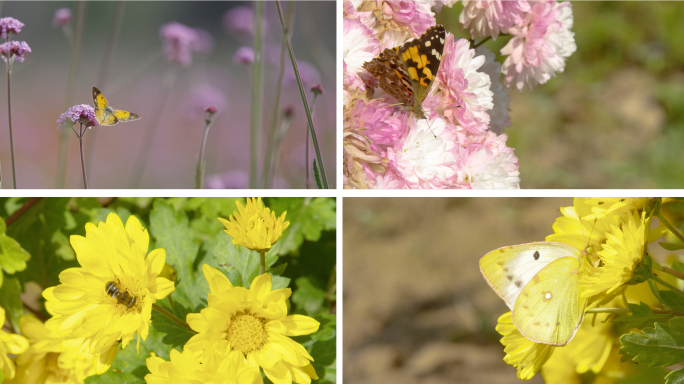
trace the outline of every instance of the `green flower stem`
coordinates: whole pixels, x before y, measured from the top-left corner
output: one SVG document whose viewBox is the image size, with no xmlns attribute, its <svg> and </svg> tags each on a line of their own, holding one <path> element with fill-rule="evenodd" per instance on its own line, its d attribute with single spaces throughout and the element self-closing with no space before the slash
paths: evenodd
<svg viewBox="0 0 684 384">
<path fill-rule="evenodd" d="M 291 43 L 289 37 L 287 37 L 287 32 L 283 18 L 280 2 L 276 0 L 276 4 L 281 25 L 286 41 L 290 57 L 304 107 L 310 131 L 312 136 L 312 140 L 316 154 L 323 188 L 329 189 L 324 167 L 321 156 L 310 111 L 301 79 Z"/>
<path fill-rule="evenodd" d="M 88 185 L 87 181 L 86 170 L 85 160 L 83 146 L 83 135 L 81 135 L 77 138 L 79 138 L 79 143 L 81 160 L 82 170 L 83 181 L 84 189 L 88 189 Z"/>
<path fill-rule="evenodd" d="M 681 280 L 684 280 L 684 274 L 665 266 L 662 266 L 658 269 L 661 270 L 663 272 L 670 274 L 676 277 Z"/>
<path fill-rule="evenodd" d="M 254 2 L 254 51 L 255 57 L 253 65 L 253 77 L 251 115 L 251 135 L 250 174 L 249 185 L 252 189 L 257 188 L 257 169 L 258 151 L 260 140 L 260 132 L 262 127 L 263 81 L 263 74 L 264 70 L 263 59 L 263 39 L 262 34 L 264 13 L 263 15 L 264 3 L 260 1 Z"/>
<path fill-rule="evenodd" d="M 683 297 L 684 297 L 684 292 L 683 292 L 679 289 L 656 276 L 652 275 L 653 276 L 649 277 L 658 283 L 668 288 L 679 295 Z"/>
<path fill-rule="evenodd" d="M 114 14 L 110 28 L 109 34 L 103 59 L 99 74 L 97 88 L 104 89 L 108 82 L 110 64 L 122 26 L 122 22 L 125 11 L 126 3 L 125 1 L 116 1 L 115 4 Z M 92 132 L 91 137 L 86 145 L 87 159 L 86 170 L 92 170 L 91 165 L 94 154 L 96 140 L 98 135 L 99 129 L 97 129 Z"/>
<path fill-rule="evenodd" d="M 10 142 L 11 160 L 12 172 L 13 184 L 13 188 L 16 189 L 17 187 L 16 179 L 15 162 L 13 146 L 12 124 L 11 113 L 11 71 L 13 59 L 10 59 L 10 54 L 8 49 L 6 56 L 7 70 L 7 92 L 8 112 L 9 134 Z M 6 40 L 9 41 L 9 38 Z"/>
<path fill-rule="evenodd" d="M 210 119 L 205 120 L 205 125 L 201 143 L 198 157 L 198 161 L 196 173 L 196 189 L 203 189 L 204 171 L 205 171 L 204 160 L 205 147 L 209 129 L 213 122 L 213 117 L 208 118 Z"/>
<path fill-rule="evenodd" d="M 473 44 L 473 49 L 477 48 L 478 47 L 486 42 L 491 39 L 491 36 L 488 36 L 479 42 L 475 44 Z"/>
<path fill-rule="evenodd" d="M 273 152 L 275 156 L 275 161 L 272 162 L 271 166 L 268 171 L 266 179 L 270 181 L 272 179 L 272 175 L 275 173 L 275 169 L 277 169 L 283 140 L 290 128 L 293 120 L 292 116 L 286 117 L 281 123 L 280 127 L 277 131 L 277 137 L 275 140 Z M 269 186 L 266 186 L 267 189 Z"/>
<path fill-rule="evenodd" d="M 77 5 L 75 21 L 75 29 L 74 40 L 72 44 L 70 62 L 68 72 L 66 96 L 65 97 L 65 110 L 71 106 L 73 101 L 75 92 L 82 44 L 87 1 L 78 1 Z M 60 139 L 60 146 L 58 163 L 57 182 L 57 188 L 64 188 L 66 174 L 68 141 L 69 137 L 68 130 L 63 130 Z"/>
<path fill-rule="evenodd" d="M 22 205 L 23 206 L 6 219 L 5 222 L 8 227 L 22 216 L 33 206 L 43 198 L 41 197 L 32 197 Z"/>
<path fill-rule="evenodd" d="M 285 53 L 286 49 L 285 44 L 285 39 L 284 36 L 281 45 L 281 50 L 279 70 L 279 76 L 275 95 L 276 95 L 275 104 L 273 110 L 273 117 L 270 130 L 268 137 L 267 146 L 265 154 L 266 158 L 265 159 L 262 173 L 263 181 L 262 187 L 268 190 L 270 182 L 270 175 L 269 173 L 272 166 L 274 144 L 277 128 L 278 117 L 280 116 L 280 103 L 281 93 L 284 75 L 285 57 Z M 292 18 L 294 5 L 291 1 L 288 10 L 288 20 L 290 21 L 288 25 L 292 25 Z"/>
<path fill-rule="evenodd" d="M 305 183 L 306 189 L 311 189 L 310 180 L 310 169 L 308 165 L 309 163 L 309 130 L 306 130 L 305 151 L 305 167 L 306 171 L 305 176 Z M 314 108 L 317 99 L 318 93 L 314 92 L 311 108 L 311 113 L 312 119 L 315 111 Z"/>
<path fill-rule="evenodd" d="M 170 306 L 173 311 L 174 307 L 174 302 L 171 295 L 168 295 L 167 297 L 167 301 L 168 301 Z"/>
<path fill-rule="evenodd" d="M 265 256 L 266 251 L 261 250 L 259 251 L 258 251 L 260 255 L 260 275 L 265 273 L 266 269 Z"/>
<path fill-rule="evenodd" d="M 153 303 L 152 308 L 156 310 L 163 315 L 178 325 L 189 330 L 194 333 L 198 333 L 191 328 L 190 328 L 188 324 L 184 321 L 180 319 L 162 307 L 155 303 Z"/>
<path fill-rule="evenodd" d="M 679 239 L 683 242 L 684 242 L 684 236 L 668 222 L 662 214 L 658 213 L 656 217 L 658 218 L 661 223 Z"/>
</svg>

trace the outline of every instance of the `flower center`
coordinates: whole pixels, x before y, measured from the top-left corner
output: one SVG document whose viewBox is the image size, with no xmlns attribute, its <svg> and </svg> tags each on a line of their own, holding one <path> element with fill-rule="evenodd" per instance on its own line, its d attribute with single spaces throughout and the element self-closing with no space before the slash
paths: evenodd
<svg viewBox="0 0 684 384">
<path fill-rule="evenodd" d="M 238 313 L 232 320 L 227 332 L 227 339 L 233 349 L 238 350 L 246 354 L 259 349 L 263 346 L 267 338 L 267 334 L 264 325 L 264 320 L 256 317 L 251 314 L 246 314 Z"/>
</svg>

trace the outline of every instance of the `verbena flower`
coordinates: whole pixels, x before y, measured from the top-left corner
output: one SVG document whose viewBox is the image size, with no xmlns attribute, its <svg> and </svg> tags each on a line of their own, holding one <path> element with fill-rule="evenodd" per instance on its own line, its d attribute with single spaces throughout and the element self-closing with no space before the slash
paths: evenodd
<svg viewBox="0 0 684 384">
<path fill-rule="evenodd" d="M 202 268 L 205 277 L 209 283 L 210 293 L 207 298 L 208 306 L 199 313 L 188 314 L 187 321 L 191 328 L 197 332 L 185 345 L 185 349 L 192 351 L 198 359 L 209 362 L 214 354 L 224 355 L 239 352 L 251 367 L 261 367 L 268 378 L 275 384 L 310 383 L 311 379 L 318 378 L 311 364 L 312 358 L 302 346 L 288 337 L 311 334 L 318 330 L 319 322 L 310 317 L 299 315 L 287 315 L 287 300 L 292 292 L 289 288 L 272 290 L 272 277 L 268 274 L 259 275 L 253 280 L 249 289 L 242 287 L 234 287 L 223 273 L 205 264 Z"/>
<path fill-rule="evenodd" d="M 64 113 L 62 113 L 57 121 L 59 129 L 63 127 L 70 128 L 77 122 L 86 126 L 98 126 L 99 124 L 96 118 L 94 109 L 92 106 L 85 104 L 77 105 L 70 108 Z"/>
<path fill-rule="evenodd" d="M 244 189 L 248 188 L 249 182 L 249 176 L 247 172 L 241 169 L 237 169 L 221 174 L 217 174 L 208 176 L 205 184 L 207 188 L 214 189 Z"/>
<path fill-rule="evenodd" d="M 233 244 L 243 246 L 251 250 L 262 251 L 267 251 L 280 239 L 284 231 L 289 225 L 289 221 L 285 221 L 286 211 L 282 213 L 281 217 L 276 218 L 275 213 L 268 208 L 262 206 L 261 197 L 256 199 L 252 198 L 248 198 L 244 207 L 239 201 L 235 201 L 239 212 L 234 211 L 228 220 L 221 218 L 218 219 L 224 224 L 226 233 L 232 237 Z"/>
<path fill-rule="evenodd" d="M 0 329 L 0 368 L 4 373 L 4 378 L 13 378 L 15 375 L 15 364 L 7 354 L 20 354 L 27 350 L 29 343 L 27 339 L 23 336 L 7 332 Z M 0 324 L 5 324 L 5 312 L 4 308 L 0 307 Z"/>
<path fill-rule="evenodd" d="M 522 380 L 529 380 L 536 374 L 551 356 L 556 347 L 546 344 L 536 343 L 524 337 L 512 322 L 511 311 L 499 316 L 498 322 L 495 330 L 502 335 L 501 344 L 503 344 L 505 354 L 504 361 L 508 364 L 512 365 L 517 368 L 517 377 Z"/>
<path fill-rule="evenodd" d="M 229 33 L 234 33 L 243 34 L 249 36 L 253 35 L 254 31 L 254 12 L 252 7 L 246 6 L 237 6 L 230 9 L 224 13 L 222 20 L 225 30 Z M 266 30 L 268 25 L 266 20 L 262 20 L 262 27 Z"/>
<path fill-rule="evenodd" d="M 188 67 L 192 61 L 192 53 L 197 47 L 198 34 L 195 30 L 182 24 L 175 22 L 171 22 L 164 25 L 160 28 L 160 37 L 162 41 L 165 56 L 168 61 L 175 62 L 183 67 Z"/>
<path fill-rule="evenodd" d="M 207 106 L 214 105 L 217 110 L 223 110 L 226 108 L 227 98 L 224 92 L 218 87 L 208 84 L 202 84 L 193 87 L 188 94 L 184 103 L 184 108 L 186 112 L 184 115 L 188 120 L 188 121 L 195 122 L 203 117 Z"/>
<path fill-rule="evenodd" d="M 54 315 L 45 325 L 54 329 L 57 335 L 65 337 L 64 347 L 78 349 L 78 359 L 97 357 L 96 370 L 98 374 L 107 370 L 113 361 L 119 342 L 124 349 L 137 333 L 137 346 L 148 336 L 152 305 L 157 300 L 163 299 L 175 289 L 173 282 L 158 276 L 165 266 L 165 252 L 162 248 L 154 250 L 148 254 L 149 236 L 137 218 L 130 216 L 125 227 L 116 213 L 109 213 L 106 223 L 100 222 L 97 226 L 91 223 L 86 224 L 86 236 L 71 235 L 70 241 L 81 267 L 68 269 L 60 273 L 60 285 L 45 289 L 43 293 L 48 311 Z M 124 301 L 107 294 L 107 284 L 113 281 L 119 291 L 128 293 L 130 300 Z"/>
<path fill-rule="evenodd" d="M 238 48 L 233 57 L 233 62 L 237 64 L 246 65 L 250 65 L 254 63 L 255 56 L 253 48 L 246 46 Z"/>
<path fill-rule="evenodd" d="M 24 60 L 24 53 L 31 52 L 31 50 L 27 43 L 23 41 L 11 41 L 0 44 L 0 54 L 6 63 L 8 55 L 11 63 L 14 59 L 22 63 Z"/>
<path fill-rule="evenodd" d="M 170 362 L 156 356 L 149 357 L 146 361 L 150 373 L 145 376 L 146 384 L 175 384 L 181 382 L 185 384 L 262 384 L 263 380 L 258 368 L 246 364 L 244 357 L 237 351 L 227 354 L 212 354 L 207 361 L 201 362 L 189 349 L 184 349 L 182 353 L 173 348 L 170 353 Z"/>
<path fill-rule="evenodd" d="M 20 320 L 21 332 L 29 339 L 30 345 L 27 351 L 17 357 L 17 372 L 14 380 L 6 381 L 7 384 L 42 383 L 82 384 L 86 377 L 95 375 L 94 362 L 94 356 L 83 359 L 77 359 L 77 350 L 62 347 L 63 337 L 57 336 L 54 330 L 49 328 L 42 322 L 32 315 L 24 315 Z"/>
<path fill-rule="evenodd" d="M 572 10 L 570 2 L 557 3 L 553 1 L 542 1 L 534 4 L 523 20 L 507 31 L 513 36 L 501 50 L 501 55 L 509 55 L 503 63 L 502 70 L 507 86 L 515 86 L 520 92 L 526 84 L 530 89 L 537 84 L 543 84 L 558 72 L 563 72 L 565 67 L 565 61 L 577 48 L 574 39 L 574 33 L 570 32 L 573 22 Z"/>
<path fill-rule="evenodd" d="M 18 34 L 24 26 L 24 24 L 16 19 L 9 17 L 0 18 L 0 37 L 5 38 L 11 37 L 12 34 Z"/>
<path fill-rule="evenodd" d="M 61 8 L 56 10 L 51 25 L 56 28 L 71 24 L 72 20 L 72 14 L 71 9 L 67 8 Z"/>
<path fill-rule="evenodd" d="M 495 41 L 500 33 L 504 33 L 516 23 L 520 21 L 524 18 L 525 12 L 529 11 L 530 7 L 527 1 L 495 0 L 463 0 L 463 10 L 459 16 L 459 21 L 464 29 L 468 29 L 472 38 L 481 39 L 490 35 Z"/>
</svg>

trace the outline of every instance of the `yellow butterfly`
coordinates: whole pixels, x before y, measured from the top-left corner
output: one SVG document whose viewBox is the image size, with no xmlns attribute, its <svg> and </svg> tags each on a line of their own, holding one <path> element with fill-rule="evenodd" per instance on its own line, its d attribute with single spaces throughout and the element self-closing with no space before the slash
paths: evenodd
<svg viewBox="0 0 684 384">
<path fill-rule="evenodd" d="M 117 124 L 119 122 L 123 122 L 132 121 L 140 119 L 140 116 L 134 113 L 126 111 L 114 109 L 110 107 L 105 97 L 97 87 L 93 86 L 92 88 L 93 102 L 95 109 L 96 118 L 99 124 L 103 126 L 109 126 Z"/>
<path fill-rule="evenodd" d="M 505 302 L 512 311 L 512 321 L 524 337 L 538 343 L 560 346 L 565 345 L 572 339 L 583 320 L 587 299 L 581 298 L 579 286 L 582 251 L 572 246 L 557 242 L 537 242 L 500 248 L 486 254 L 480 261 L 480 269 L 486 281 Z"/>
</svg>

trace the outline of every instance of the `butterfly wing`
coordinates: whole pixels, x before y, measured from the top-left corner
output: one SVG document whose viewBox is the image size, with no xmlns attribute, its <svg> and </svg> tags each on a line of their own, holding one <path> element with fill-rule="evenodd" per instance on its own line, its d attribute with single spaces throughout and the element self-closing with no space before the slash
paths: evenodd
<svg viewBox="0 0 684 384">
<path fill-rule="evenodd" d="M 485 279 L 498 295 L 505 301 L 509 308 L 513 310 L 519 295 L 533 277 L 552 262 L 565 257 L 572 256 L 579 258 L 580 250 L 566 244 L 554 242 L 536 242 L 500 248 L 486 254 L 480 261 L 480 269 Z"/>
<path fill-rule="evenodd" d="M 140 119 L 140 116 L 134 113 L 128 112 L 129 111 L 117 110 L 113 110 L 113 111 L 112 115 L 116 117 L 119 121 L 123 122 L 132 121 Z"/>
<path fill-rule="evenodd" d="M 104 96 L 97 87 L 93 86 L 92 87 L 93 104 L 96 109 L 104 110 L 108 107 L 108 103 L 105 97 Z"/>
<path fill-rule="evenodd" d="M 405 44 L 398 48 L 398 55 L 404 63 L 411 81 L 414 93 L 413 107 L 418 108 L 427 95 L 438 71 L 441 61 L 446 35 L 445 28 L 441 25 L 436 25 L 431 27 L 418 39 L 409 40 Z"/>
<path fill-rule="evenodd" d="M 579 285 L 580 275 L 579 269 L 580 261 L 575 257 L 564 257 L 550 263 L 533 276 L 517 298 L 512 314 L 512 321 L 524 336 L 534 342 L 559 346 L 566 345 L 574 336 L 583 319 L 586 299 L 580 299 Z"/>
</svg>

